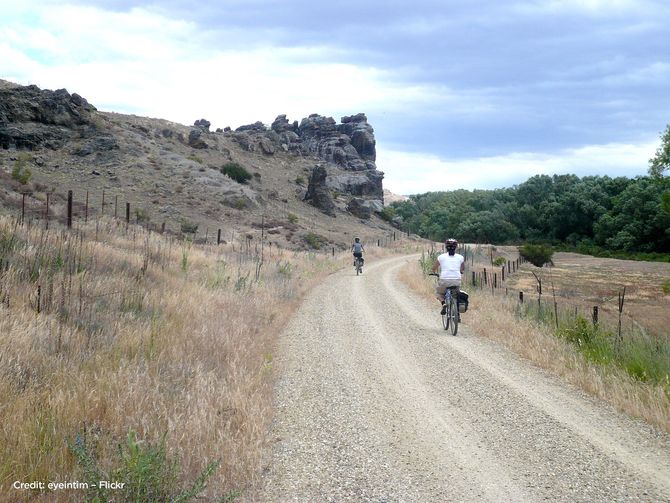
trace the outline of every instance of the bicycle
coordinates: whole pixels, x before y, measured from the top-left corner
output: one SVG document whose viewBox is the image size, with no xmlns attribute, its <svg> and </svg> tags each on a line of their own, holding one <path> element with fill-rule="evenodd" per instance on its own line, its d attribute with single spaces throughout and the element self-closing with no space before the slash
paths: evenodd
<svg viewBox="0 0 670 503">
<path fill-rule="evenodd" d="M 447 330 L 451 329 L 451 334 L 456 337 L 458 330 L 459 318 L 458 303 L 457 299 L 455 299 L 452 293 L 454 289 L 459 287 L 448 287 L 445 292 L 444 301 L 444 314 L 441 314 L 443 329 Z M 430 275 L 439 279 L 439 275 L 432 273 Z"/>
<path fill-rule="evenodd" d="M 354 266 L 356 273 L 357 276 L 362 273 L 363 260 L 362 257 L 356 257 L 354 262 Z"/>
</svg>

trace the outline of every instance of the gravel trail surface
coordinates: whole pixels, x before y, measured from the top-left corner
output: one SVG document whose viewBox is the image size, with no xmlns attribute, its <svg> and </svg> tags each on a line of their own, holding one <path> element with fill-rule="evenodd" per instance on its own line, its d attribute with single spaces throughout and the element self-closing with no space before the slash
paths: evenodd
<svg viewBox="0 0 670 503">
<path fill-rule="evenodd" d="M 591 502 L 670 502 L 670 438 L 643 423 L 631 419 L 555 379 L 493 343 L 476 337 L 468 330 L 466 313 L 456 338 L 442 330 L 436 301 L 433 305 L 411 293 L 395 277 L 400 266 L 417 257 L 395 257 L 366 266 L 364 275 L 356 277 L 352 268 L 333 275 L 312 291 L 283 335 L 276 360 L 280 373 L 276 391 L 276 416 L 272 434 L 275 444 L 259 501 L 278 502 Z"/>
</svg>

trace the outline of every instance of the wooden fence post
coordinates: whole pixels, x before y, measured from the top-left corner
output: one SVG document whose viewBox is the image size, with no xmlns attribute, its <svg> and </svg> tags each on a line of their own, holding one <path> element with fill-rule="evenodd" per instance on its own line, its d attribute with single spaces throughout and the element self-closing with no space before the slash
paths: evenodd
<svg viewBox="0 0 670 503">
<path fill-rule="evenodd" d="M 49 205 L 50 195 L 47 191 L 46 196 L 46 202 L 45 221 L 45 229 L 47 229 L 48 231 L 49 225 Z"/>
<path fill-rule="evenodd" d="M 599 310 L 598 306 L 593 306 L 593 310 L 592 319 L 593 324 L 595 327 L 598 323 L 598 318 Z"/>
<path fill-rule="evenodd" d="M 126 204 L 126 229 L 128 228 L 130 220 L 130 204 L 128 201 Z"/>
<path fill-rule="evenodd" d="M 483 272 L 484 284 L 487 285 L 488 285 L 488 281 L 486 268 L 484 268 Z"/>
<path fill-rule="evenodd" d="M 519 299 L 520 303 L 523 303 L 524 301 L 524 296 L 523 291 L 520 291 L 519 294 Z"/>
<path fill-rule="evenodd" d="M 72 214 L 73 198 L 73 194 L 72 190 L 68 190 L 67 211 L 67 227 L 69 230 L 72 226 Z"/>
<path fill-rule="evenodd" d="M 501 272 L 501 276 L 503 283 L 505 280 L 505 268 L 503 265 Z"/>
<path fill-rule="evenodd" d="M 101 214 L 104 215 L 105 209 L 105 192 L 103 189 L 102 194 L 101 210 Z"/>
<path fill-rule="evenodd" d="M 114 211 L 114 216 L 115 220 L 117 218 L 118 200 L 118 195 L 115 196 Z"/>
<path fill-rule="evenodd" d="M 217 238 L 217 245 L 220 245 L 221 241 L 221 232 L 222 232 L 220 228 L 218 229 Z"/>
<path fill-rule="evenodd" d="M 86 191 L 85 211 L 85 223 L 87 223 L 88 218 L 88 214 L 89 196 L 89 191 Z"/>
</svg>

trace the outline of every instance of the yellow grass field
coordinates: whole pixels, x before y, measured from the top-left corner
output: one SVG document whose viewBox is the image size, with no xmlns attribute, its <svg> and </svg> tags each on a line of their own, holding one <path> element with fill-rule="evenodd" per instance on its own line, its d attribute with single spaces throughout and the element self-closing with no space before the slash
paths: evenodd
<svg viewBox="0 0 670 503">
<path fill-rule="evenodd" d="M 496 289 L 465 284 L 462 288 L 469 292 L 471 300 L 468 312 L 464 317 L 464 324 L 474 335 L 489 338 L 507 347 L 540 367 L 548 370 L 589 393 L 612 404 L 632 416 L 639 417 L 660 428 L 670 432 L 670 382 L 655 384 L 639 381 L 618 367 L 596 365 L 589 361 L 567 341 L 555 336 L 553 325 L 517 316 L 518 290 L 525 291 L 525 302 L 537 302 L 536 280 L 531 271 L 541 274 L 543 282 L 543 300 L 552 304 L 551 277 L 553 279 L 557 302 L 564 312 L 573 313 L 576 306 L 579 314 L 590 319 L 593 305 L 598 305 L 605 318 L 607 328 L 616 324 L 618 317 L 618 304 L 617 291 L 626 285 L 626 302 L 624 306 L 623 336 L 634 330 L 638 336 L 667 338 L 670 324 L 670 297 L 661 293 L 661 280 L 670 276 L 670 264 L 625 261 L 610 259 L 602 259 L 566 253 L 556 253 L 550 279 L 548 268 L 541 271 L 529 264 L 525 264 Z M 411 289 L 430 299 L 434 299 L 434 283 L 424 276 L 418 263 L 409 263 L 401 272 L 401 280 Z M 473 270 L 480 272 L 485 267 L 491 272 L 490 258 L 491 250 L 487 247 L 480 247 L 469 262 L 464 277 L 470 277 Z M 514 260 L 519 257 L 514 247 L 497 247 L 492 255 Z"/>
</svg>

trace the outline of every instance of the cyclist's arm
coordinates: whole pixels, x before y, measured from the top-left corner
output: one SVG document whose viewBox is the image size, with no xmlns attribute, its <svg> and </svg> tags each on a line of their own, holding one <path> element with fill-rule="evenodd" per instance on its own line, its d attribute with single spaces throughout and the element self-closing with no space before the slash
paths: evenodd
<svg viewBox="0 0 670 503">
<path fill-rule="evenodd" d="M 464 274 L 465 264 L 465 262 L 463 261 L 460 266 L 460 273 L 463 274 Z"/>
</svg>

